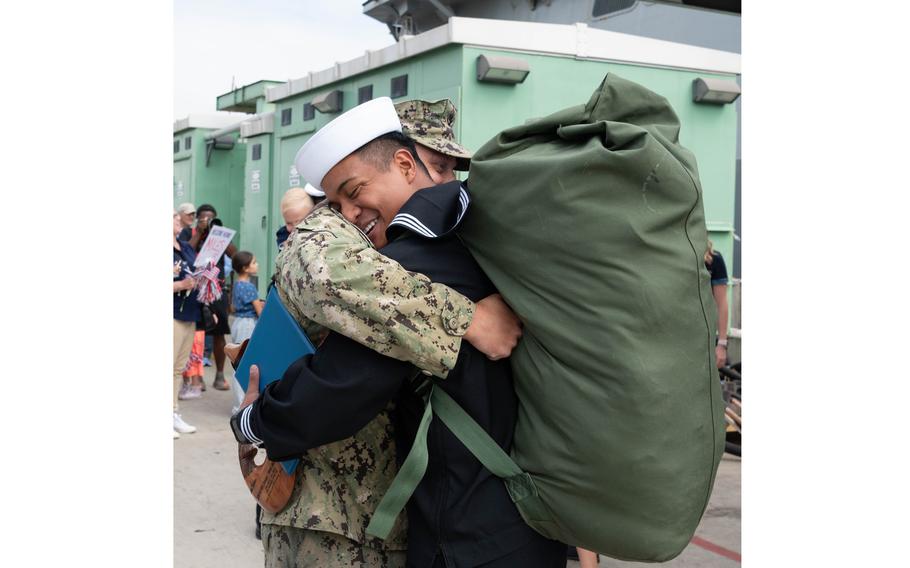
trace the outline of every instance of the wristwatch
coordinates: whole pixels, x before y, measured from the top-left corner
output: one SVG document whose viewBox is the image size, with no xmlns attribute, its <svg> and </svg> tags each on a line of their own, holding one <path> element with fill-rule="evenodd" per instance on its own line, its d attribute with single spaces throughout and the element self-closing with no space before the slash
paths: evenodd
<svg viewBox="0 0 910 568">
<path fill-rule="evenodd" d="M 728 344 L 728 340 L 724 339 L 722 340 L 718 340 L 717 343 L 718 346 L 722 346 L 726 349 Z"/>
<path fill-rule="evenodd" d="M 245 408 L 236 413 L 231 416 L 230 421 L 230 426 L 233 433 L 238 443 L 243 444 L 248 444 L 253 443 L 243 435 L 240 425 L 240 420 Z"/>
</svg>

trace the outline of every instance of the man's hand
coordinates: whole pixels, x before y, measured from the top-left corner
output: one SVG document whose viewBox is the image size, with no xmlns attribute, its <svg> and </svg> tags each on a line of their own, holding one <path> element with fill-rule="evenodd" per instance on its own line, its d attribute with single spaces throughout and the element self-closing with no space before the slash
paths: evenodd
<svg viewBox="0 0 910 568">
<path fill-rule="evenodd" d="M 230 425 L 236 439 L 240 444 L 240 455 L 241 467 L 244 472 L 245 478 L 255 467 L 253 460 L 257 452 L 254 445 L 250 444 L 250 440 L 256 440 L 256 437 L 251 437 L 248 430 L 241 424 L 244 410 L 256 401 L 259 397 L 259 371 L 258 366 L 252 365 L 250 369 L 248 387 L 243 400 L 237 412 L 232 415 L 230 421 Z"/>
<path fill-rule="evenodd" d="M 498 360 L 509 356 L 516 345 L 522 334 L 521 322 L 498 293 L 485 298 L 476 304 L 474 316 L 463 338 L 492 360 Z"/>
<path fill-rule="evenodd" d="M 259 370 L 257 365 L 253 365 L 250 367 L 249 378 L 249 382 L 244 399 L 240 406 L 240 410 L 241 410 L 254 403 L 259 397 Z"/>
</svg>

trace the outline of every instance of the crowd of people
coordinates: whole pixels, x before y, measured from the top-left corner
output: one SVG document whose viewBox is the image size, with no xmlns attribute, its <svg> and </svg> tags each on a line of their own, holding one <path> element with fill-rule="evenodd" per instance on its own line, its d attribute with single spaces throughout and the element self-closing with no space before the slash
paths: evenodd
<svg viewBox="0 0 910 568">
<path fill-rule="evenodd" d="M 367 526 L 421 425 L 422 399 L 410 387 L 415 366 L 458 402 L 506 451 L 510 446 L 518 407 L 507 358 L 521 335 L 520 323 L 456 235 L 471 199 L 454 172 L 468 170 L 472 154 L 454 139 L 455 109 L 451 101 L 409 101 L 394 105 L 387 99 L 375 99 L 346 113 L 317 132 L 297 155 L 297 168 L 310 183 L 286 191 L 280 205 L 285 224 L 277 231 L 278 267 L 261 267 L 254 254 L 231 247 L 217 261 L 223 288 L 226 265 L 233 273 L 232 283 L 220 301 L 200 305 L 193 291 L 193 263 L 218 215 L 211 205 L 180 204 L 174 214 L 174 437 L 195 431 L 178 413 L 178 401 L 198 398 L 204 389 L 205 338 L 211 337 L 216 373 L 213 389 L 232 389 L 236 400 L 230 424 L 238 443 L 263 446 L 271 459 L 301 458 L 290 503 L 279 513 L 257 510 L 266 566 L 442 566 L 531 567 L 565 566 L 567 545 L 544 538 L 525 524 L 503 485 L 437 421 L 429 423 L 429 463 L 425 477 L 406 504 L 407 520 L 399 518 L 384 541 L 367 534 Z M 225 334 L 236 344 L 251 336 L 264 304 L 252 277 L 274 277 L 274 286 L 291 315 L 323 325 L 316 354 L 295 362 L 276 385 L 260 394 L 253 372 L 247 392 L 224 378 Z M 726 304 L 726 276 L 722 257 L 711 249 L 704 254 L 719 307 Z M 726 309 L 719 317 L 718 366 L 726 357 Z M 578 548 L 577 555 L 583 568 L 597 566 L 597 554 Z M 326 272 L 319 278 L 309 272 L 314 265 Z"/>
<path fill-rule="evenodd" d="M 221 224 L 214 206 L 209 204 L 194 205 L 188 202 L 179 204 L 174 213 L 174 309 L 175 331 L 174 354 L 174 438 L 196 431 L 196 427 L 188 424 L 178 412 L 178 402 L 200 398 L 205 390 L 204 367 L 214 363 L 216 371 L 212 387 L 218 390 L 232 390 L 236 400 L 232 412 L 237 412 L 244 393 L 238 382 L 232 376 L 230 385 L 225 376 L 225 346 L 229 335 L 232 343 L 240 344 L 250 338 L 264 304 L 256 285 L 251 279 L 259 276 L 259 261 L 252 252 L 237 249 L 233 242 L 217 260 L 218 279 L 222 294 L 220 298 L 209 303 L 200 303 L 193 288 L 196 255 L 200 252 L 211 227 Z M 281 202 L 281 211 L 286 223 L 276 233 L 277 247 L 281 247 L 292 229 L 314 208 L 313 196 L 320 198 L 319 193 L 312 189 L 295 187 L 287 191 Z"/>
</svg>

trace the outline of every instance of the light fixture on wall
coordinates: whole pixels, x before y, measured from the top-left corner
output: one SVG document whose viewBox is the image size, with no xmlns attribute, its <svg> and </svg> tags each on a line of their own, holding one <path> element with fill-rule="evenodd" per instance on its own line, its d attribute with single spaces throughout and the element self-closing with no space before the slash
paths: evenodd
<svg viewBox="0 0 910 568">
<path fill-rule="evenodd" d="M 325 93 L 314 98 L 311 103 L 313 107 L 322 113 L 329 113 L 338 112 L 342 109 L 343 97 L 343 92 L 340 90 L 335 90 Z"/>
<path fill-rule="evenodd" d="M 213 150 L 229 150 L 233 149 L 235 142 L 233 135 L 225 135 L 212 138 L 206 138 L 206 167 L 208 166 L 210 161 Z"/>
<path fill-rule="evenodd" d="M 527 77 L 530 71 L 528 63 L 523 60 L 515 58 L 503 56 L 499 56 L 479 55 L 476 62 L 477 81 L 486 82 L 508 84 L 515 84 L 522 83 Z"/>
<path fill-rule="evenodd" d="M 721 105 L 733 103 L 741 95 L 741 87 L 734 81 L 710 78 L 708 79 L 702 78 L 698 78 L 693 81 L 693 101 L 697 103 Z"/>
</svg>

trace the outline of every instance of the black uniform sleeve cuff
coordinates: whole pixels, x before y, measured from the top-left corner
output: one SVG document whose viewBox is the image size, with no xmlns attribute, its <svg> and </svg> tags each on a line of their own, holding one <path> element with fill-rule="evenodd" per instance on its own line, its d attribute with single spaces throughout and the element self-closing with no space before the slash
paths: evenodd
<svg viewBox="0 0 910 568">
<path fill-rule="evenodd" d="M 256 403 L 245 408 L 231 417 L 230 424 L 236 440 L 242 444 L 253 444 L 259 446 L 264 442 L 256 434 L 252 422 L 252 412 L 253 408 Z"/>
</svg>

